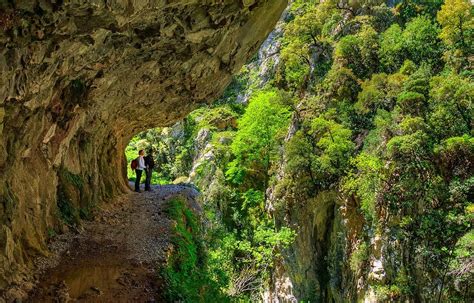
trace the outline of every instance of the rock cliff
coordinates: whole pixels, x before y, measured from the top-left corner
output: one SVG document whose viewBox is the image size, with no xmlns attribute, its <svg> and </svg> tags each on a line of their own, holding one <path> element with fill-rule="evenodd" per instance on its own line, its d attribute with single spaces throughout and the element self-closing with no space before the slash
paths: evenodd
<svg viewBox="0 0 474 303">
<path fill-rule="evenodd" d="M 231 77 L 258 48 L 274 26 L 287 4 L 286 0 L 240 0 L 218 1 L 177 0 L 93 1 L 16 0 L 0 3 L 0 289 L 26 279 L 34 256 L 47 254 L 47 236 L 61 225 L 60 218 L 71 223 L 88 216 L 91 206 L 126 191 L 123 148 L 135 133 L 151 127 L 167 125 L 183 117 L 200 103 L 212 101 L 220 94 L 230 81 Z"/>
</svg>

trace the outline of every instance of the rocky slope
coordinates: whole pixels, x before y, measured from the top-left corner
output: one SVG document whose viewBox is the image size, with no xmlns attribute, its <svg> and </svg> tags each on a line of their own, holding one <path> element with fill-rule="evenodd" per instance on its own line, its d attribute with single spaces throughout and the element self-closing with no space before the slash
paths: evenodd
<svg viewBox="0 0 474 303">
<path fill-rule="evenodd" d="M 138 131 L 154 126 L 169 124 L 182 117 L 200 103 L 212 101 L 227 85 L 231 77 L 256 50 L 273 27 L 287 3 L 283 0 L 203 1 L 47 1 L 17 1 L 0 2 L 0 224 L 0 289 L 23 279 L 32 265 L 32 256 L 47 254 L 46 240 L 50 231 L 61 225 L 61 219 L 75 225 L 81 217 L 86 217 L 91 207 L 104 200 L 126 191 L 123 152 L 126 143 Z"/>
</svg>

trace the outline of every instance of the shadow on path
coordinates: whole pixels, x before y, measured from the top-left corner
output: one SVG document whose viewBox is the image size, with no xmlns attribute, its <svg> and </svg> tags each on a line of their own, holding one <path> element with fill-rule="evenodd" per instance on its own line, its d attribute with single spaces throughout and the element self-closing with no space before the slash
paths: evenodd
<svg viewBox="0 0 474 303">
<path fill-rule="evenodd" d="M 186 197 L 191 207 L 199 211 L 199 207 L 195 200 L 198 193 L 193 187 L 181 185 L 152 186 L 152 192 L 130 193 L 120 197 L 113 203 L 105 205 L 97 212 L 94 221 L 84 223 L 82 232 L 75 234 L 69 233 L 69 236 L 59 236 L 52 244 L 53 255 L 49 260 L 57 259 L 51 264 L 45 265 L 37 285 L 30 294 L 29 302 L 66 302 L 70 301 L 81 302 L 163 302 L 161 288 L 162 284 L 158 277 L 157 270 L 166 260 L 171 248 L 169 240 L 172 224 L 163 211 L 165 202 L 177 196 Z M 61 247 L 61 250 L 54 251 L 54 247 Z M 65 243 L 58 245 L 57 241 Z"/>
</svg>

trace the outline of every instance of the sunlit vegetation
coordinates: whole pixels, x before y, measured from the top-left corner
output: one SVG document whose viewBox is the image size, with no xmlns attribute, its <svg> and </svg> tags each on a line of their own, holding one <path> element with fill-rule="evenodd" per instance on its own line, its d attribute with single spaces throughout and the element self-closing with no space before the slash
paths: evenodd
<svg viewBox="0 0 474 303">
<path fill-rule="evenodd" d="M 173 128 L 152 130 L 135 137 L 127 151 L 129 160 L 142 142 L 152 147 L 157 159 L 159 180 L 171 181 L 192 174 L 191 179 L 204 194 L 204 225 L 199 238 L 192 238 L 183 229 L 178 247 L 187 245 L 181 261 L 173 259 L 174 269 L 168 272 L 168 278 L 176 294 L 188 281 L 191 269 L 206 260 L 206 277 L 225 299 L 241 302 L 257 300 L 270 283 L 273 267 L 284 249 L 292 246 L 296 231 L 275 221 L 273 210 L 289 209 L 316 197 L 322 191 L 337 192 L 343 206 L 351 200 L 364 220 L 364 229 L 356 235 L 358 244 L 347 248 L 346 266 L 356 280 L 363 281 L 365 290 L 370 288 L 381 302 L 421 301 L 446 302 L 465 302 L 474 296 L 472 285 L 474 166 L 473 108 L 474 89 L 472 66 L 474 25 L 472 3 L 468 0 L 424 1 L 351 1 L 327 0 L 322 2 L 297 0 L 291 6 L 280 39 L 280 59 L 275 72 L 263 87 L 253 85 L 256 74 L 245 67 L 216 105 L 199 109 Z M 373 255 L 386 255 L 384 280 L 369 279 L 368 262 Z M 237 104 L 237 95 L 247 93 L 251 96 L 247 105 Z M 377 247 L 370 240 L 375 234 L 385 241 L 384 247 Z M 181 299 L 191 298 L 197 294 L 186 294 L 183 289 Z M 199 245 L 204 258 L 196 256 Z M 328 275 L 341 275 L 331 269 Z"/>
</svg>

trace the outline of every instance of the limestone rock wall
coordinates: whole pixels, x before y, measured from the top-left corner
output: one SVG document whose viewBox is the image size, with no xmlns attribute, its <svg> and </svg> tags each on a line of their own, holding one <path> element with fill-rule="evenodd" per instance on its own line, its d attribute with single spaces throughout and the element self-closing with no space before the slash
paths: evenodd
<svg viewBox="0 0 474 303">
<path fill-rule="evenodd" d="M 92 0 L 15 0 L 0 2 L 0 290 L 27 277 L 34 256 L 47 253 L 46 244 L 49 231 L 57 228 L 61 211 L 63 219 L 74 221 L 86 216 L 91 206 L 126 191 L 123 150 L 124 146 L 135 133 L 154 126 L 167 125 L 181 118 L 200 103 L 212 101 L 226 87 L 231 77 L 258 48 L 274 26 L 287 4 L 286 0 L 119 0 L 114 1 Z"/>
</svg>

